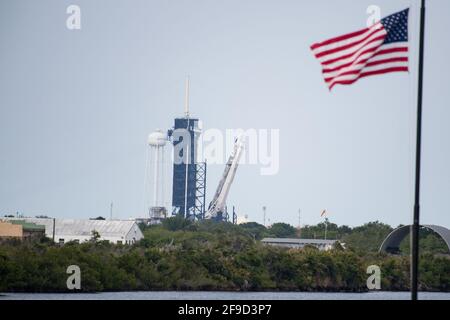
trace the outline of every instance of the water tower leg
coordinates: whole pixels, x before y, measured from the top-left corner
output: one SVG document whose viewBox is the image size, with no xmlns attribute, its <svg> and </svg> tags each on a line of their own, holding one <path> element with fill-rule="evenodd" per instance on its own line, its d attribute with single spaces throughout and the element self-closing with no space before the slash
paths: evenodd
<svg viewBox="0 0 450 320">
<path fill-rule="evenodd" d="M 158 207 L 158 158 L 159 148 L 158 146 L 155 150 L 154 176 L 154 191 L 153 189 L 154 195 L 154 206 Z"/>
<path fill-rule="evenodd" d="M 161 174 L 161 182 L 160 186 L 161 190 L 161 202 L 160 200 L 161 207 L 164 207 L 164 203 L 165 189 L 165 176 L 164 157 L 164 148 L 161 148 L 161 157 L 160 155 L 161 160 L 160 162 L 161 168 L 160 166 Z"/>
</svg>

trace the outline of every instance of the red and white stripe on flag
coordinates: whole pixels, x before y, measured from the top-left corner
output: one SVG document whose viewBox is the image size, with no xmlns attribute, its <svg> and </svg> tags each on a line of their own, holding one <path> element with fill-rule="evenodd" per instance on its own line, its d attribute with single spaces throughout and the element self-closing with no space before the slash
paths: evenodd
<svg viewBox="0 0 450 320">
<path fill-rule="evenodd" d="M 330 90 L 336 85 L 349 85 L 354 83 L 361 78 L 365 77 L 393 72 L 408 72 L 408 33 L 407 18 L 408 10 L 395 14 L 383 20 L 370 28 L 368 28 L 312 45 L 311 49 L 316 57 L 322 65 L 322 72 L 325 80 Z M 406 13 L 406 24 L 405 21 L 405 11 Z"/>
</svg>

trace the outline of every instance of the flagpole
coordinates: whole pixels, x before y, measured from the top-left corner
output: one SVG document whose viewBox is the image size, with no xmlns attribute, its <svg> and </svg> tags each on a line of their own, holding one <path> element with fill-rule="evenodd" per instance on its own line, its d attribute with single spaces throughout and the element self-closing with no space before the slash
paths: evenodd
<svg viewBox="0 0 450 320">
<path fill-rule="evenodd" d="M 421 158 L 422 136 L 422 118 L 423 86 L 424 53 L 425 35 L 426 0 L 421 0 L 420 29 L 420 40 L 418 84 L 417 124 L 416 158 L 416 169 L 415 193 L 414 218 L 412 230 L 411 245 L 412 254 L 411 257 L 411 300 L 418 300 L 418 274 L 419 252 L 419 241 L 420 219 L 420 191 L 421 169 Z"/>
</svg>

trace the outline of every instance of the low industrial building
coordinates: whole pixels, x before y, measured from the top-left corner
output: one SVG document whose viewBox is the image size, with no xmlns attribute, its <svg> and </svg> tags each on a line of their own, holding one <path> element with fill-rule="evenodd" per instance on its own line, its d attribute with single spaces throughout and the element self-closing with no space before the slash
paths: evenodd
<svg viewBox="0 0 450 320">
<path fill-rule="evenodd" d="M 45 236 L 45 226 L 43 225 L 38 224 L 21 220 L 11 220 L 10 222 L 15 225 L 19 225 L 22 226 L 22 238 L 26 240 L 36 240 L 40 239 Z"/>
<path fill-rule="evenodd" d="M 302 249 L 307 246 L 312 246 L 317 248 L 321 251 L 328 251 L 334 248 L 335 244 L 339 242 L 336 240 L 330 240 L 308 239 L 291 239 L 285 238 L 287 239 L 281 238 L 265 238 L 261 242 L 267 245 L 286 248 L 297 249 Z"/>
<path fill-rule="evenodd" d="M 9 221 L 0 221 L 0 238 L 17 238 L 27 240 L 39 239 L 45 236 L 45 225 L 38 225 L 34 223 L 26 222 L 22 220 L 11 220 Z"/>
<path fill-rule="evenodd" d="M 57 243 L 63 244 L 69 242 L 76 242 L 80 243 L 88 241 L 92 239 L 94 230 L 99 236 L 98 241 L 108 241 L 117 244 L 132 244 L 140 240 L 144 237 L 137 223 L 133 220 L 86 220 L 64 219 L 38 218 L 22 218 L 20 219 L 11 219 L 9 220 L 21 221 L 45 226 L 45 235 L 53 240 Z"/>
<path fill-rule="evenodd" d="M 23 236 L 23 230 L 21 225 L 16 225 L 6 221 L 0 221 L 0 238 L 4 239 L 7 238 L 17 238 L 21 239 Z"/>
</svg>

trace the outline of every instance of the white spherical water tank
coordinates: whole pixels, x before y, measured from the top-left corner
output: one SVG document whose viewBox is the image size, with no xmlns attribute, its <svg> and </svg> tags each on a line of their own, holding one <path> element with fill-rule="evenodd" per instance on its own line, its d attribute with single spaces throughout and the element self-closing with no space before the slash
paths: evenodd
<svg viewBox="0 0 450 320">
<path fill-rule="evenodd" d="M 166 145 L 167 140 L 167 136 L 160 130 L 156 130 L 156 131 L 150 134 L 148 138 L 148 142 L 149 146 L 154 147 L 162 147 Z"/>
</svg>

